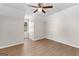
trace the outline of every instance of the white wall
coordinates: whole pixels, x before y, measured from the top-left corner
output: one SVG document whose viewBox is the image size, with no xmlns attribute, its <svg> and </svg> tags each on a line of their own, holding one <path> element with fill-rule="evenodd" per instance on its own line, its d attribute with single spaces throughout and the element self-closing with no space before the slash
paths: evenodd
<svg viewBox="0 0 79 59">
<path fill-rule="evenodd" d="M 30 18 L 29 21 L 29 39 L 35 40 L 34 39 L 34 23 L 33 18 Z"/>
<path fill-rule="evenodd" d="M 24 28 L 23 25 L 24 27 L 24 20 L 22 19 L 13 17 L 3 16 L 0 15 L 0 48 L 3 48 L 8 47 L 14 45 L 23 43 L 24 39 L 24 30 L 23 32 Z"/>
<path fill-rule="evenodd" d="M 45 29 L 46 31 L 45 19 L 46 21 L 45 16 L 46 15 L 43 15 L 39 13 L 39 14 L 34 15 L 32 23 L 32 29 L 31 33 L 32 31 L 31 35 L 34 36 L 32 38 L 33 40 L 37 40 L 45 38 L 46 33 Z M 34 28 L 33 29 L 33 27 L 34 27 Z"/>
<path fill-rule="evenodd" d="M 64 10 L 54 14 L 48 17 L 47 24 L 47 31 L 46 29 L 47 33 L 47 38 L 50 39 L 60 42 L 66 44 L 76 47 L 78 47 L 79 49 L 79 5 L 75 5 L 77 6 L 74 6 L 70 8 Z"/>
</svg>

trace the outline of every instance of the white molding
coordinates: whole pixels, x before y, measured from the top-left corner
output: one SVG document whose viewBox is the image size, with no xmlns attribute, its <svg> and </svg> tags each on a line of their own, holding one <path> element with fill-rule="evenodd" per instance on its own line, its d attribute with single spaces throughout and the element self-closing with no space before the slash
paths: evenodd
<svg viewBox="0 0 79 59">
<path fill-rule="evenodd" d="M 34 41 L 41 40 L 45 38 L 43 37 L 41 38 L 32 40 Z"/>
<path fill-rule="evenodd" d="M 11 47 L 17 45 L 24 44 L 24 40 L 23 42 L 18 42 L 11 44 L 4 46 L 0 47 L 0 49 Z"/>
<path fill-rule="evenodd" d="M 35 41 L 43 39 L 46 37 L 44 33 L 43 35 L 36 36 L 36 38 L 32 38 L 33 41 Z"/>
<path fill-rule="evenodd" d="M 66 45 L 71 46 L 77 48 L 79 48 L 79 46 L 77 46 L 73 44 L 73 45 L 69 43 L 62 41 L 55 39 L 57 38 L 46 37 L 47 39 L 55 41 Z"/>
</svg>

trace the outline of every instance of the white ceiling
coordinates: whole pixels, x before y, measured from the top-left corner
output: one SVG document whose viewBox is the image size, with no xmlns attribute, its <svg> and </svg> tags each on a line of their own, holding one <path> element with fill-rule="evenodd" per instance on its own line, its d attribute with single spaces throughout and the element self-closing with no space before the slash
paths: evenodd
<svg viewBox="0 0 79 59">
<path fill-rule="evenodd" d="M 12 17 L 16 17 L 23 18 L 25 14 L 24 4 L 20 3 L 0 3 L 0 15 L 11 16 Z"/>
<path fill-rule="evenodd" d="M 45 13 L 46 16 L 48 16 L 55 13 L 63 10 L 67 8 L 71 7 L 75 5 L 77 5 L 77 3 L 44 3 L 44 5 L 53 5 L 53 8 L 44 10 L 46 11 L 46 15 Z M 32 12 L 36 9 L 35 8 L 29 7 L 27 5 L 35 5 L 36 6 L 38 4 L 34 3 L 30 4 L 32 3 L 28 4 L 30 3 L 26 4 L 26 10 L 26 15 L 30 15 L 28 14 L 33 15 L 34 13 Z M 44 15 L 43 13 L 42 12 L 40 13 Z M 35 13 L 38 14 L 40 12 Z"/>
<path fill-rule="evenodd" d="M 35 8 L 29 7 L 26 5 L 37 5 L 37 3 L 0 3 L 0 15 L 3 15 L 17 17 L 22 17 L 20 18 L 24 17 L 25 13 L 27 16 L 31 16 L 34 15 L 33 10 L 34 12 Z M 40 13 L 42 14 L 48 16 L 55 13 L 65 9 L 71 7 L 75 5 L 77 5 L 77 3 L 44 3 L 44 5 L 53 5 L 54 7 L 54 8 L 46 10 L 45 9 L 46 13 L 47 14 L 43 14 L 41 11 Z M 34 13 L 37 14 L 40 12 L 36 12 L 38 13 Z"/>
</svg>

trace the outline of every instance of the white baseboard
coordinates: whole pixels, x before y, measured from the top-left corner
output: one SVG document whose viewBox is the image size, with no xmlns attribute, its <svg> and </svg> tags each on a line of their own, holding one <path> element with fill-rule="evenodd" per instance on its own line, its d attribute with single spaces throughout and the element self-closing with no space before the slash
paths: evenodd
<svg viewBox="0 0 79 59">
<path fill-rule="evenodd" d="M 62 41 L 56 39 L 56 38 L 47 37 L 46 38 L 47 39 L 55 41 L 63 44 L 68 45 L 74 47 L 79 48 L 79 46 L 78 46 L 74 44 L 69 43 Z M 20 42 L 16 42 L 8 45 L 8 44 L 5 46 L 0 47 L 0 49 L 9 47 L 21 44 L 24 44 L 24 41 Z M 35 41 L 43 39 L 46 37 L 42 37 L 41 38 L 35 39 L 32 40 Z"/>
<path fill-rule="evenodd" d="M 40 40 L 45 38 L 45 34 L 41 34 L 43 35 L 36 36 L 36 38 L 32 39 L 33 41 Z"/>
<path fill-rule="evenodd" d="M 51 38 L 47 37 L 47 39 L 55 41 L 66 45 L 71 46 L 77 48 L 79 48 L 79 46 L 72 44 L 62 41 L 60 41 L 54 38 Z"/>
<path fill-rule="evenodd" d="M 13 43 L 5 46 L 0 47 L 0 49 L 6 48 L 17 45 L 22 44 L 24 44 L 24 42 L 15 42 L 17 43 Z"/>
<path fill-rule="evenodd" d="M 46 38 L 44 37 L 36 39 L 33 39 L 33 41 L 35 41 L 40 40 Z"/>
</svg>

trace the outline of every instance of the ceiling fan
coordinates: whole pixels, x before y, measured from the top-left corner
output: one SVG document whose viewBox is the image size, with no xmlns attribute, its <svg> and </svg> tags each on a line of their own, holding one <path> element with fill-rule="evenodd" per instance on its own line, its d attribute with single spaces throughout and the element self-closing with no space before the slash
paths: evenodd
<svg viewBox="0 0 79 59">
<path fill-rule="evenodd" d="M 43 9 L 53 8 L 52 4 L 51 6 L 43 6 L 43 3 L 38 3 L 37 6 L 29 5 L 27 6 L 32 7 L 37 9 L 32 13 L 36 13 L 38 10 L 40 12 L 41 10 L 44 14 L 45 13 L 47 12 Z"/>
</svg>

